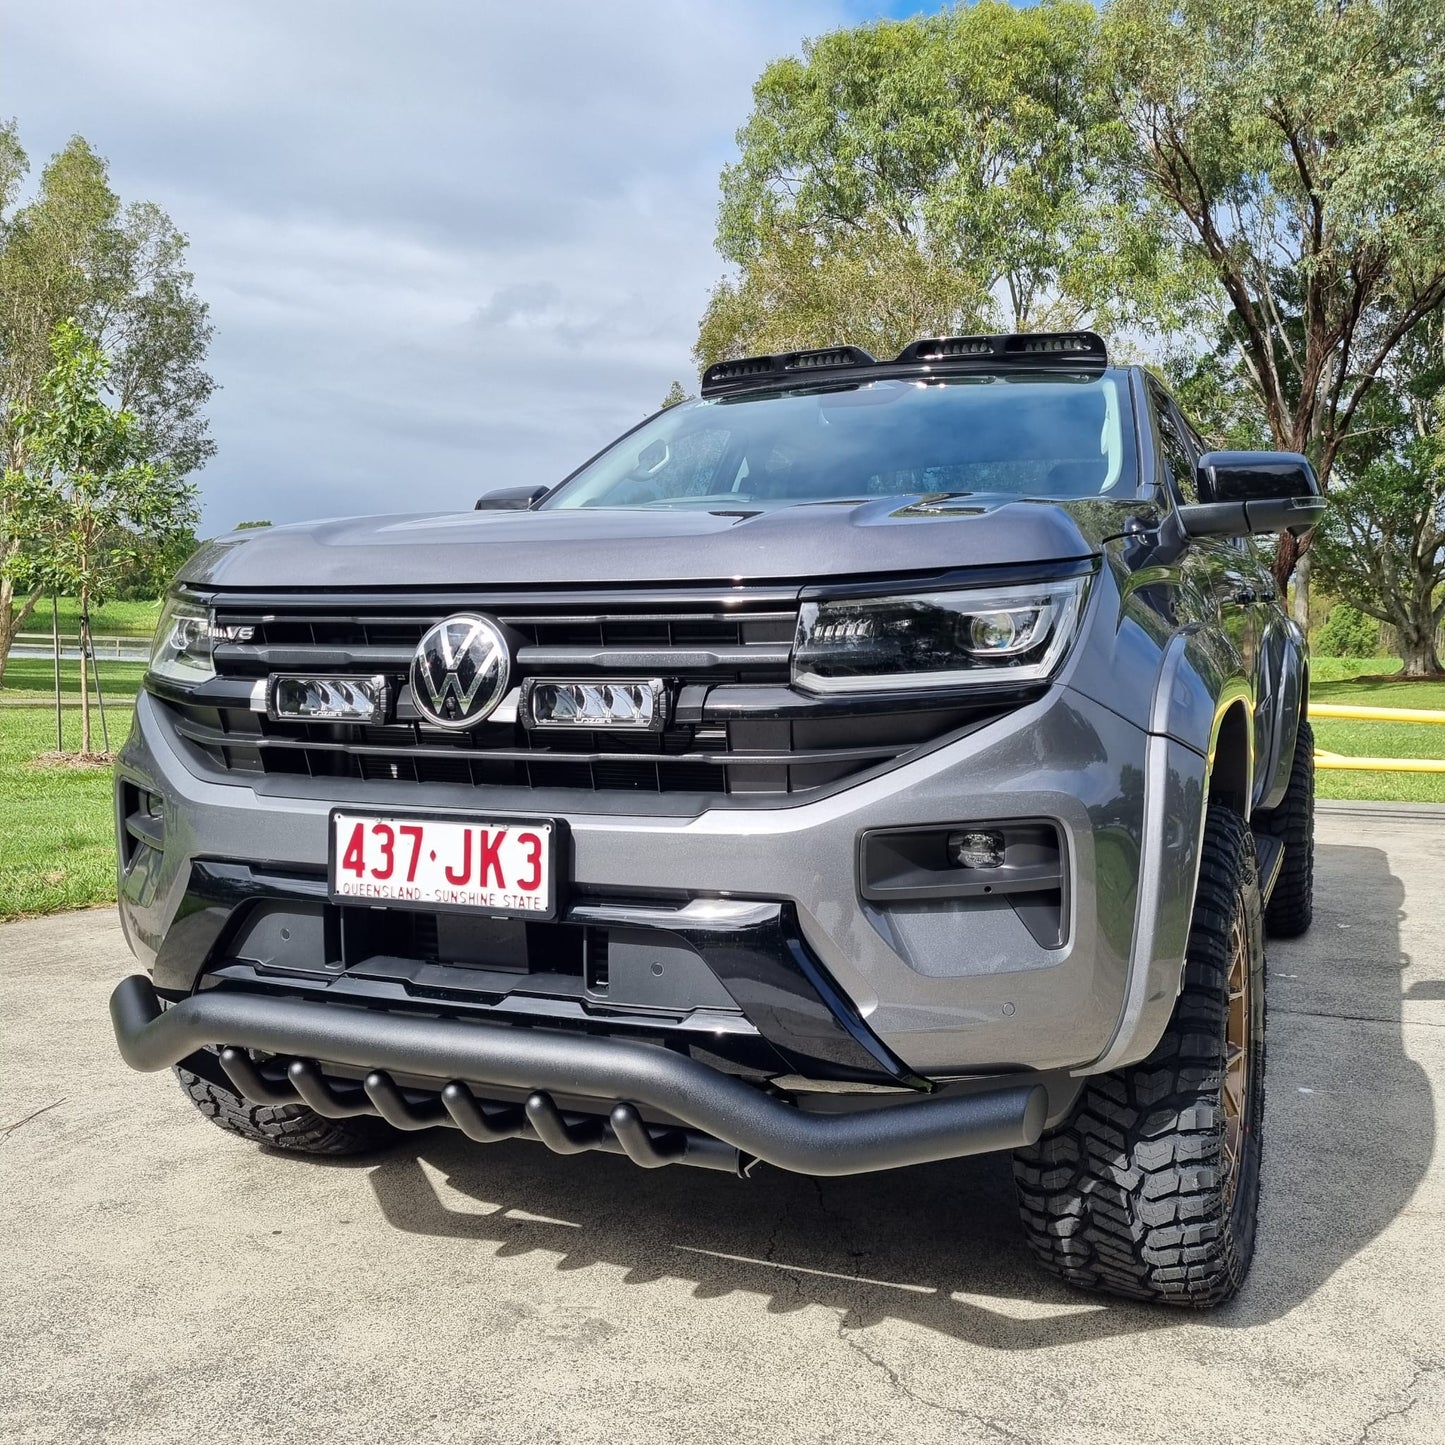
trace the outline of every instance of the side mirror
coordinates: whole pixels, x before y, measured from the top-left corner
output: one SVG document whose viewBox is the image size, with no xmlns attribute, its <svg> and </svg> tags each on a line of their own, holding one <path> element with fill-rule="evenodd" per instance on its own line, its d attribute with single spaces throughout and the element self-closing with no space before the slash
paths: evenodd
<svg viewBox="0 0 1445 1445">
<path fill-rule="evenodd" d="M 1181 507 L 1178 514 L 1187 534 L 1194 536 L 1215 535 L 1233 536 L 1285 532 L 1298 535 L 1311 529 L 1326 510 L 1311 463 L 1298 453 L 1218 451 L 1201 456 L 1196 469 L 1196 485 L 1199 502 Z"/>
<path fill-rule="evenodd" d="M 542 486 L 512 486 L 491 491 L 476 500 L 474 510 L 529 510 L 549 492 L 549 488 Z"/>
</svg>

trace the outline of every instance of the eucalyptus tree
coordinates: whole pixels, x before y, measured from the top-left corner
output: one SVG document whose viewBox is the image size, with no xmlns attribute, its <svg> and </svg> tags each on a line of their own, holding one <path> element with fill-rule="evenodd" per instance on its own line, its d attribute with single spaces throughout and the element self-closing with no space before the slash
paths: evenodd
<svg viewBox="0 0 1445 1445">
<path fill-rule="evenodd" d="M 1125 151 L 1150 235 L 1165 231 L 1183 268 L 1198 276 L 1196 325 L 1224 341 L 1212 363 L 1221 382 L 1245 385 L 1275 446 L 1310 453 L 1326 486 L 1368 394 L 1412 328 L 1445 301 L 1445 4 L 1440 0 L 1177 0 L 1108 0 L 1100 32 L 1100 57 L 1131 143 Z M 1282 537 L 1276 556 L 1277 578 L 1285 583 L 1300 557 L 1295 538 Z"/>
<path fill-rule="evenodd" d="M 699 360 L 841 339 L 884 353 L 913 336 L 987 328 L 1034 329 L 1090 323 L 1163 353 L 1214 431 L 1309 453 L 1326 485 L 1369 392 L 1410 329 L 1445 301 L 1445 0 L 1108 0 L 1102 8 L 1053 0 L 1027 10 L 985 0 L 935 15 L 833 31 L 767 67 L 754 89 L 752 112 L 738 135 L 740 158 L 723 172 L 717 248 L 734 269 L 716 288 L 699 330 Z M 1300 562 L 1299 543 L 1282 538 L 1275 562 L 1282 583 Z M 1296 593 L 1307 610 L 1307 567 Z"/>
<path fill-rule="evenodd" d="M 840 340 L 886 354 L 914 337 L 988 328 L 1038 329 L 1135 314 L 1160 298 L 1164 276 L 1121 185 L 1118 148 L 1125 136 L 1110 113 L 1097 62 L 1095 9 L 1075 0 L 1058 0 L 1025 10 L 992 0 L 977 5 L 831 32 L 768 66 L 753 89 L 754 111 L 738 134 L 740 159 L 723 171 L 717 246 L 736 271 L 717 286 L 701 326 L 696 354 L 704 364 L 724 355 Z M 1121 285 L 1120 264 L 1128 264 L 1130 285 Z"/>
<path fill-rule="evenodd" d="M 14 124 L 0 125 L 0 465 L 13 474 L 27 469 L 27 440 L 18 418 L 41 401 L 44 379 L 55 364 L 50 344 L 58 326 L 72 320 L 111 359 L 105 386 L 116 407 L 133 418 L 136 446 L 181 477 L 201 466 L 214 451 L 204 411 L 215 384 L 203 365 L 213 329 L 186 266 L 187 241 L 161 209 L 145 202 L 124 206 L 109 184 L 106 163 L 77 135 L 42 170 L 32 197 L 21 199 L 30 166 Z M 16 557 L 27 544 L 13 511 L 0 500 L 0 679 L 11 643 L 40 595 L 17 587 Z"/>
<path fill-rule="evenodd" d="M 1393 628 L 1406 677 L 1440 676 L 1442 668 L 1437 638 L 1445 618 L 1445 312 L 1437 312 L 1411 331 L 1360 408 L 1360 422 L 1341 450 L 1329 513 L 1317 531 L 1313 549 L 1322 583 L 1356 610 Z"/>
<path fill-rule="evenodd" d="M 195 524 L 194 488 L 168 463 L 154 461 L 140 421 L 133 413 L 107 404 L 105 397 L 110 367 L 99 346 L 71 321 L 59 325 L 51 341 L 52 366 L 40 380 L 36 402 L 19 409 L 15 421 L 25 465 L 5 471 L 0 492 L 26 544 L 10 561 L 10 573 L 23 589 L 78 597 L 81 621 L 82 753 L 92 752 L 87 664 L 90 607 L 104 602 L 140 559 L 137 549 L 144 540 L 183 537 Z"/>
</svg>

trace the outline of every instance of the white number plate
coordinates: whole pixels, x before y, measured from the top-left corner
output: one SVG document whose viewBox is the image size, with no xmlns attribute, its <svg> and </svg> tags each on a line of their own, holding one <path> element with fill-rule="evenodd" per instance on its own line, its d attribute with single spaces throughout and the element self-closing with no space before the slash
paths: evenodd
<svg viewBox="0 0 1445 1445">
<path fill-rule="evenodd" d="M 330 890 L 332 898 L 480 911 L 484 913 L 545 918 L 555 913 L 555 829 L 551 822 L 514 820 L 460 820 L 332 813 L 331 817 Z"/>
</svg>

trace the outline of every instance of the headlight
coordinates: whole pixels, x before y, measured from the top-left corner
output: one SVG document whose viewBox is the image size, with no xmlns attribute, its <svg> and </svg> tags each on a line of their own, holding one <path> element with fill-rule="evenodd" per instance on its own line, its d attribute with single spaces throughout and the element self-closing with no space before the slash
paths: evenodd
<svg viewBox="0 0 1445 1445">
<path fill-rule="evenodd" d="M 149 667 L 151 674 L 185 684 L 199 684 L 215 676 L 212 657 L 213 635 L 209 608 L 180 597 L 170 597 L 163 608 L 153 641 Z"/>
<path fill-rule="evenodd" d="M 1017 586 L 803 603 L 791 669 L 794 685 L 815 693 L 846 693 L 1043 680 L 1054 672 L 1077 629 L 1089 579 L 1080 577 Z"/>
</svg>

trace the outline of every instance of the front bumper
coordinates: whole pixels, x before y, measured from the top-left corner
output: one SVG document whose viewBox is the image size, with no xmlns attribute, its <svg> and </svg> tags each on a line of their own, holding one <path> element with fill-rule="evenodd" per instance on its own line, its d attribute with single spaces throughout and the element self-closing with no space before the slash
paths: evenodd
<svg viewBox="0 0 1445 1445">
<path fill-rule="evenodd" d="M 186 1061 L 207 1066 L 196 1052 L 221 1039 L 229 1042 L 220 1059 L 233 1087 L 259 1102 L 303 1101 L 323 1114 L 339 1117 L 375 1112 L 402 1129 L 451 1124 L 479 1142 L 532 1135 L 562 1154 L 607 1147 L 647 1167 L 678 1162 L 745 1171 L 753 1159 L 812 1176 L 854 1174 L 1026 1146 L 1038 1139 L 1048 1114 L 1048 1092 L 1037 1084 L 946 1094 L 842 1114 L 809 1113 L 678 1053 L 639 1043 L 374 1011 L 218 990 L 193 995 L 164 1011 L 150 981 L 139 975 L 125 979 L 112 994 L 111 1015 L 122 1055 L 133 1068 L 150 1071 Z M 366 1071 L 360 1088 L 342 1092 L 322 1075 L 313 1058 Z M 614 1101 L 604 1116 L 568 1117 L 553 1094 Z M 284 1083 L 268 1080 L 242 1049 L 291 1058 Z M 526 1092 L 521 1109 L 489 1105 L 476 1096 L 493 1088 Z M 661 1124 L 644 1120 L 644 1112 L 666 1116 Z"/>
<path fill-rule="evenodd" d="M 1184 745 L 1144 732 L 1080 693 L 1058 686 L 1040 700 L 882 774 L 796 805 L 717 808 L 682 814 L 597 811 L 590 794 L 488 788 L 485 805 L 492 812 L 565 817 L 572 840 L 572 885 L 580 895 L 619 898 L 761 900 L 788 910 L 820 971 L 886 1050 L 910 1072 L 931 1078 L 1016 1071 L 1085 1071 L 1108 1052 L 1114 1065 L 1148 1053 L 1158 1031 L 1137 1021 L 1167 1018 L 1188 933 L 1205 761 Z M 186 751 L 153 700 L 143 693 L 118 771 L 122 783 L 157 796 L 159 848 L 141 846 L 121 874 L 121 914 L 133 949 L 147 968 L 164 958 L 155 982 L 174 997 L 194 989 L 205 958 L 183 947 L 194 868 L 206 859 L 282 874 L 321 875 L 326 863 L 328 813 L 333 806 L 456 812 L 479 807 L 476 790 L 439 785 L 395 785 L 299 778 L 216 782 Z M 858 888 L 859 839 L 868 830 L 1042 817 L 1058 825 L 1070 875 L 1063 944 L 1041 944 L 1005 899 L 866 903 Z"/>
</svg>

